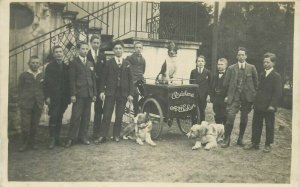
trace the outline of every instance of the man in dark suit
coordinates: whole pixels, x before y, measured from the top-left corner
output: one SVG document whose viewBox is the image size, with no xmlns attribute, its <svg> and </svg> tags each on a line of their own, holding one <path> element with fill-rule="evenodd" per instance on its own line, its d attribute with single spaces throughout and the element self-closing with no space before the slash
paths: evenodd
<svg viewBox="0 0 300 187">
<path fill-rule="evenodd" d="M 102 123 L 100 127 L 100 132 L 101 134 L 98 140 L 99 143 L 104 143 L 108 136 L 109 127 L 111 122 L 112 113 L 116 104 L 115 112 L 116 116 L 113 131 L 113 138 L 116 142 L 120 142 L 120 135 L 122 119 L 123 115 L 125 111 L 125 107 L 127 100 L 132 103 L 133 97 L 133 85 L 132 74 L 130 64 L 128 61 L 122 58 L 123 49 L 124 45 L 121 41 L 117 40 L 113 45 L 114 57 L 109 60 L 106 64 L 104 75 L 100 85 L 100 96 L 103 101 L 104 99 L 104 110 Z"/>
<path fill-rule="evenodd" d="M 202 55 L 201 55 L 197 57 L 196 64 L 196 68 L 191 71 L 190 78 L 190 84 L 196 84 L 199 86 L 198 89 L 198 107 L 200 111 L 200 122 L 203 121 L 205 121 L 205 111 L 207 104 L 207 97 L 209 92 L 209 88 L 211 77 L 210 71 L 204 67 L 206 62 L 205 59 L 206 58 Z"/>
<path fill-rule="evenodd" d="M 224 142 L 222 145 L 223 148 L 227 148 L 230 144 L 230 138 L 234 123 L 236 115 L 240 109 L 241 112 L 239 137 L 237 141 L 237 145 L 244 146 L 243 139 L 244 134 L 248 120 L 248 115 L 252 109 L 252 105 L 255 97 L 258 84 L 258 78 L 257 71 L 254 65 L 248 64 L 246 61 L 247 56 L 246 53 L 246 49 L 242 47 L 239 47 L 237 55 L 238 63 L 232 65 L 228 67 L 224 81 L 223 85 L 227 91 L 227 97 L 224 99 L 227 104 L 227 121 L 225 125 L 225 137 Z"/>
<path fill-rule="evenodd" d="M 213 104 L 213 110 L 215 114 L 214 118 L 216 123 L 225 125 L 227 119 L 226 116 L 226 104 L 224 101 L 224 100 L 226 96 L 226 91 L 223 85 L 224 79 L 226 72 L 228 62 L 227 61 L 225 58 L 220 58 L 218 61 L 217 65 L 218 73 L 212 77 L 211 85 L 210 90 L 210 99 Z"/>
<path fill-rule="evenodd" d="M 134 53 L 126 58 L 129 62 L 131 67 L 133 79 L 134 88 L 133 103 L 134 109 L 134 113 L 135 117 L 140 111 L 139 110 L 138 101 L 139 95 L 140 95 L 137 87 L 139 82 L 140 81 L 144 82 L 144 76 L 146 65 L 145 60 L 141 53 L 143 49 L 143 44 L 140 42 L 136 42 L 134 45 Z"/>
<path fill-rule="evenodd" d="M 261 137 L 263 125 L 263 120 L 265 120 L 266 126 L 266 138 L 264 152 L 270 152 L 274 137 L 274 132 L 275 114 L 279 100 L 282 94 L 282 83 L 280 74 L 276 72 L 273 68 L 275 64 L 276 60 L 275 54 L 271 53 L 265 53 L 263 63 L 265 71 L 261 74 L 258 88 L 254 103 L 254 111 L 252 127 L 252 133 L 251 144 L 245 146 L 245 149 L 259 149 L 259 145 Z"/>
<path fill-rule="evenodd" d="M 93 35 L 90 40 L 91 48 L 88 52 L 87 57 L 88 61 L 92 62 L 95 68 L 95 72 L 97 89 L 96 101 L 94 104 L 94 118 L 93 135 L 94 142 L 95 141 L 99 138 L 100 134 L 100 128 L 102 117 L 103 111 L 103 107 L 102 109 L 103 102 L 100 98 L 100 85 L 101 81 L 104 71 L 104 67 L 106 63 L 106 58 L 103 52 L 100 48 L 101 40 L 99 36 L 95 35 Z"/>
<path fill-rule="evenodd" d="M 49 130 L 50 140 L 48 148 L 53 149 L 55 145 L 61 145 L 60 138 L 60 133 L 62 122 L 63 115 L 67 107 L 70 102 L 69 80 L 68 69 L 68 65 L 63 62 L 64 55 L 63 50 L 61 46 L 54 46 L 52 50 L 54 60 L 48 64 L 45 70 L 45 82 L 44 93 L 47 104 L 49 108 L 49 113 L 48 113 L 50 117 L 49 122 Z"/>
<path fill-rule="evenodd" d="M 65 147 L 70 147 L 75 139 L 77 139 L 77 131 L 78 135 L 80 141 L 85 145 L 89 145 L 90 143 L 87 138 L 88 127 L 90 120 L 91 102 L 96 100 L 96 83 L 93 63 L 87 60 L 86 56 L 89 49 L 88 43 L 84 42 L 80 42 L 77 47 L 79 48 L 78 52 L 79 56 L 75 58 L 72 63 L 70 63 L 69 71 L 70 87 L 71 102 L 73 103 L 72 110 L 72 114 L 71 118 L 69 131 L 68 136 L 68 140 Z"/>
<path fill-rule="evenodd" d="M 41 64 L 40 59 L 36 56 L 31 56 L 28 63 L 29 69 L 21 74 L 19 77 L 18 89 L 19 101 L 18 103 L 20 108 L 21 118 L 22 145 L 19 149 L 20 153 L 24 151 L 28 148 L 36 149 L 38 148 L 36 144 L 35 138 L 37 129 L 40 119 L 44 103 L 43 84 L 44 77 L 42 72 L 39 68 Z"/>
</svg>

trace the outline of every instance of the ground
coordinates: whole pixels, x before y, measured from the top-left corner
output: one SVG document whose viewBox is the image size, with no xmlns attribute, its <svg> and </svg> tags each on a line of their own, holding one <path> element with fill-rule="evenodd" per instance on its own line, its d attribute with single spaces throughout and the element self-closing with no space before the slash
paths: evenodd
<svg viewBox="0 0 300 187">
<path fill-rule="evenodd" d="M 262 150 L 265 139 L 264 131 L 260 150 L 253 150 L 247 151 L 236 145 L 236 141 L 238 134 L 238 127 L 239 117 L 237 118 L 232 135 L 231 147 L 225 149 L 218 147 L 209 151 L 203 149 L 199 150 L 191 150 L 194 141 L 188 140 L 179 130 L 175 122 L 171 128 L 166 125 L 164 126 L 163 133 L 160 139 L 156 140 L 157 146 L 153 147 L 146 145 L 141 146 L 129 140 L 123 140 L 118 143 L 111 141 L 107 143 L 99 145 L 75 145 L 68 149 L 61 147 L 57 147 L 53 150 L 47 150 L 47 129 L 44 125 L 39 127 L 38 140 L 39 150 L 35 151 L 31 150 L 26 152 L 21 153 L 17 151 L 20 144 L 16 137 L 12 137 L 9 144 L 8 173 L 8 181 L 80 181 L 135 182 L 152 182 L 217 183 L 290 183 L 291 151 L 291 143 L 292 135 L 291 127 L 292 111 L 280 108 L 276 115 L 275 142 L 271 153 L 263 153 Z M 251 132 L 252 111 L 249 117 L 249 123 L 245 135 L 245 141 L 249 143 Z M 209 104 L 207 110 L 207 121 L 212 122 L 211 104 Z M 67 124 L 62 134 L 62 136 L 66 136 Z"/>
</svg>

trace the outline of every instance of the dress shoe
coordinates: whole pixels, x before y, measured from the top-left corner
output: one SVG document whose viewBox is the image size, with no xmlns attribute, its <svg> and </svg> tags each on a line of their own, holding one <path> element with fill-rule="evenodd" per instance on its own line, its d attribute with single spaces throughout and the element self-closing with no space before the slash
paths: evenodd
<svg viewBox="0 0 300 187">
<path fill-rule="evenodd" d="M 55 140 L 56 139 L 52 138 L 51 139 L 48 146 L 49 149 L 53 149 L 55 145 Z"/>
<path fill-rule="evenodd" d="M 106 137 L 99 137 L 98 139 L 94 141 L 95 144 L 104 143 L 107 141 Z"/>
<path fill-rule="evenodd" d="M 65 145 L 66 149 L 67 148 L 71 147 L 72 143 L 72 140 L 67 140 L 66 144 Z"/>
<path fill-rule="evenodd" d="M 86 145 L 90 145 L 90 141 L 86 139 L 82 139 L 81 142 L 82 144 Z"/>
<path fill-rule="evenodd" d="M 27 150 L 28 146 L 28 145 L 29 144 L 25 143 L 19 148 L 19 152 L 25 152 L 23 151 Z"/>
<path fill-rule="evenodd" d="M 253 149 L 258 150 L 259 149 L 259 145 L 258 144 L 250 143 L 252 144 L 245 145 L 244 148 L 246 150 L 252 150 Z"/>
<path fill-rule="evenodd" d="M 120 140 L 120 138 L 118 137 L 114 137 L 114 141 L 119 142 Z"/>
<path fill-rule="evenodd" d="M 268 153 L 271 152 L 271 146 L 270 145 L 266 145 L 264 149 L 263 150 L 264 153 Z"/>
<path fill-rule="evenodd" d="M 221 145 L 222 148 L 228 148 L 230 145 L 230 138 L 226 139 L 225 139 L 223 143 Z"/>
</svg>

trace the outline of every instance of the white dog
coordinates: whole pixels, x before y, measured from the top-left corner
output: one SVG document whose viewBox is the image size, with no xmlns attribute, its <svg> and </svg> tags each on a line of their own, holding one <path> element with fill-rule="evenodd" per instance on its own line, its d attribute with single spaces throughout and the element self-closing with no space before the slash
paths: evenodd
<svg viewBox="0 0 300 187">
<path fill-rule="evenodd" d="M 133 136 L 133 140 L 134 138 L 138 144 L 143 145 L 144 143 L 142 142 L 145 142 L 153 146 L 157 146 L 156 145 L 151 138 L 152 123 L 150 120 L 150 116 L 145 113 L 140 113 L 134 118 L 134 122 L 133 124 L 129 124 L 123 131 L 122 136 L 129 137 Z"/>
<path fill-rule="evenodd" d="M 202 147 L 202 144 L 205 144 L 205 150 L 209 150 L 212 148 L 217 147 L 217 143 L 222 140 L 223 140 L 224 132 L 224 125 L 222 124 L 209 124 L 208 122 L 204 121 L 202 121 L 201 125 L 197 124 L 192 126 L 190 131 L 187 135 L 189 139 L 196 139 L 196 143 L 195 144 L 192 148 L 193 151 Z"/>
</svg>

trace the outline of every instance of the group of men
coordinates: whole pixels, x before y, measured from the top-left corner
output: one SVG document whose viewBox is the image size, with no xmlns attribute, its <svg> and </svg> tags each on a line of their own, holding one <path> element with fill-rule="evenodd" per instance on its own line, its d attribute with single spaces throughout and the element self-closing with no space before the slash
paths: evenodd
<svg viewBox="0 0 300 187">
<path fill-rule="evenodd" d="M 52 149 L 56 146 L 63 145 L 68 148 L 78 141 L 89 146 L 88 130 L 91 112 L 91 103 L 94 102 L 94 114 L 93 138 L 94 144 L 105 143 L 109 136 L 109 129 L 113 111 L 115 106 L 115 123 L 113 127 L 113 140 L 119 143 L 122 120 L 126 102 L 133 103 L 136 115 L 138 111 L 138 101 L 139 93 L 137 87 L 137 83 L 144 80 L 146 65 L 145 60 L 141 53 L 143 49 L 143 44 L 139 42 L 134 44 L 134 53 L 126 58 L 122 58 L 124 45 L 121 41 L 115 41 L 113 45 L 114 57 L 106 62 L 106 58 L 100 47 L 101 39 L 95 35 L 90 38 L 91 50 L 87 42 L 80 42 L 77 47 L 78 54 L 69 65 L 63 62 L 64 56 L 62 47 L 56 46 L 52 49 L 53 59 L 46 67 L 44 75 L 39 69 L 41 65 L 38 56 L 32 56 L 29 61 L 29 69 L 21 74 L 19 78 L 19 93 L 22 124 L 22 145 L 18 151 L 23 151 L 29 148 L 37 149 L 35 141 L 36 128 L 39 122 L 44 101 L 49 106 L 49 134 L 50 138 L 48 148 Z M 244 146 L 243 137 L 246 127 L 249 113 L 254 103 L 254 113 L 252 131 L 252 144 L 244 147 L 248 149 L 258 149 L 264 118 L 266 122 L 267 136 L 264 152 L 270 152 L 274 137 L 274 115 L 281 92 L 281 76 L 273 70 L 277 56 L 271 53 L 265 53 L 263 60 L 265 72 L 258 78 L 255 66 L 246 62 L 247 55 L 245 48 L 239 48 L 237 55 L 238 63 L 232 65 L 227 68 L 227 61 L 224 57 L 218 60 L 218 72 L 216 76 L 211 77 L 209 70 L 205 69 L 205 56 L 198 56 L 196 62 L 196 69 L 191 70 L 190 83 L 199 85 L 198 94 L 198 106 L 200 110 L 200 121 L 205 120 L 205 111 L 208 94 L 213 104 L 213 109 L 215 113 L 215 122 L 225 124 L 225 140 L 222 147 L 228 147 L 230 143 L 230 138 L 236 114 L 241 111 L 240 131 L 238 141 L 238 145 Z M 72 101 L 72 113 L 66 142 L 61 142 L 60 136 L 63 114 Z"/>
<path fill-rule="evenodd" d="M 196 69 L 192 70 L 190 77 L 190 83 L 197 84 L 199 85 L 198 92 L 199 92 L 198 105 L 200 112 L 200 121 L 205 121 L 205 109 L 209 99 L 213 104 L 213 110 L 215 114 L 215 122 L 224 125 L 225 129 L 225 139 L 221 146 L 226 149 L 230 144 L 231 131 L 232 132 L 236 115 L 240 110 L 240 119 L 239 134 L 237 142 L 237 145 L 244 147 L 244 149 L 259 149 L 259 145 L 262 132 L 263 122 L 265 119 L 266 127 L 266 138 L 264 152 L 270 152 L 274 137 L 274 130 L 275 114 L 282 92 L 281 75 L 274 71 L 274 67 L 276 62 L 276 55 L 268 52 L 264 54 L 263 59 L 264 72 L 259 77 L 255 65 L 252 65 L 246 62 L 247 56 L 246 49 L 242 47 L 239 47 L 237 53 L 237 62 L 227 68 L 228 61 L 224 58 L 219 59 L 217 65 L 218 72 L 215 76 L 211 77 L 210 71 L 204 68 L 205 62 L 205 56 L 199 56 L 196 61 Z M 252 126 L 252 133 L 251 144 L 245 146 L 243 139 L 248 120 L 248 115 L 251 111 L 254 107 L 254 112 Z"/>
</svg>

